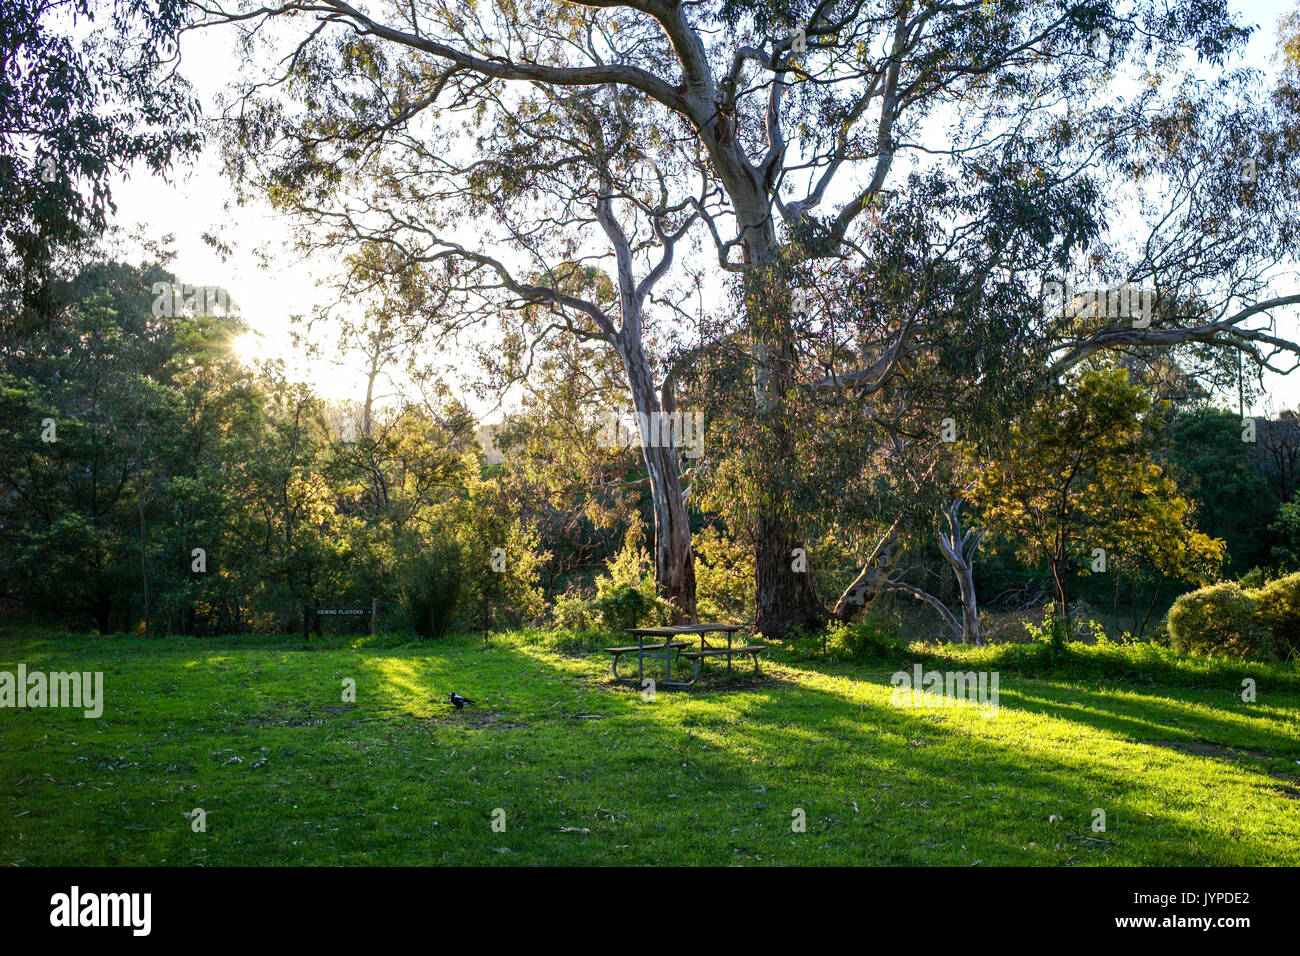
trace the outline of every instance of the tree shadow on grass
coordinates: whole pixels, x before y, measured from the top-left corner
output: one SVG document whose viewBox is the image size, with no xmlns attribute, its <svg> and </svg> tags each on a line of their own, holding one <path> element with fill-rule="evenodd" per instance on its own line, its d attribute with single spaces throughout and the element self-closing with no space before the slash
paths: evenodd
<svg viewBox="0 0 1300 956">
<path fill-rule="evenodd" d="M 1300 756 L 1300 737 L 1289 723 L 1295 716 L 1275 707 L 1263 707 L 1225 700 L 1224 705 L 1243 709 L 1236 713 L 1217 712 L 1218 716 L 1209 716 L 1203 708 L 1216 705 L 1209 700 L 1177 701 L 1138 691 L 1141 700 L 1073 687 L 1061 689 L 1071 700 L 1063 702 L 1030 692 L 1021 685 L 1002 692 L 1007 705 L 1026 712 L 1079 723 L 1138 743 L 1158 746 L 1205 759 L 1228 757 L 1231 750 L 1261 752 L 1269 763 L 1258 768 L 1265 773 L 1295 779 L 1297 775 L 1286 773 Z M 1259 718 L 1272 719 L 1271 725 L 1260 725 Z"/>
<path fill-rule="evenodd" d="M 1187 793 L 1155 794 L 1125 750 L 1133 731 L 1172 725 L 1178 705 L 1154 699 L 1152 719 L 1118 708 L 1123 699 L 1069 687 L 1066 703 L 1015 682 L 1002 692 L 1005 717 L 1088 725 L 1107 739 L 1101 757 L 1032 723 L 1009 731 L 973 715 L 893 707 L 887 673 L 820 672 L 812 666 L 765 668 L 767 684 L 708 693 L 661 694 L 653 701 L 604 689 L 601 661 L 559 658 L 533 647 L 448 646 L 415 650 L 267 656 L 266 651 L 222 653 L 230 672 L 190 667 L 184 654 L 121 661 L 134 692 L 129 710 L 91 729 L 79 723 L 67 732 L 97 734 L 103 751 L 148 765 L 137 772 L 77 764 L 46 780 L 48 713 L 30 712 L 7 757 L 4 778 L 28 782 L 2 795 L 35 811 L 9 826 L 23 831 L 25 862 L 173 863 L 610 864 L 1247 864 L 1295 862 L 1295 803 L 1232 779 L 1222 793 L 1198 778 L 1207 758 L 1168 750 L 1162 757 L 1183 767 Z M 487 722 L 453 712 L 442 700 L 451 688 L 478 700 Z M 200 842 L 178 814 L 197 805 L 208 809 L 213 828 Z M 275 715 L 328 715 L 323 726 L 264 721 L 270 693 Z M 357 705 L 338 710 L 339 677 L 357 680 Z M 79 840 L 65 834 L 67 814 L 82 814 L 91 830 Z M 1238 809 L 1256 821 L 1234 837 L 1223 818 Z M 1094 835 L 1087 829 L 1094 807 L 1107 811 L 1108 831 Z M 183 782 L 155 768 L 184 763 L 197 768 Z M 267 756 L 229 765 L 214 752 Z M 196 706 L 168 713 L 169 700 L 193 696 Z M 1211 727 L 1235 722 L 1201 715 Z M 499 809 L 506 829 L 492 828 Z"/>
<path fill-rule="evenodd" d="M 1150 813 L 1150 793 L 1130 768 L 1059 748 L 1034 755 L 970 727 L 888 704 L 888 682 L 874 679 L 883 701 L 866 703 L 783 676 L 781 681 L 721 694 L 674 694 L 647 703 L 636 693 L 601 695 L 605 719 L 570 725 L 574 732 L 557 738 L 545 713 L 521 714 L 516 782 L 525 781 L 525 820 L 535 840 L 504 862 L 565 860 L 572 838 L 559 822 L 573 814 L 592 815 L 582 826 L 619 841 L 620 855 L 602 843 L 590 862 L 637 862 L 972 863 L 1122 863 L 1277 862 L 1277 849 L 1266 841 L 1228 844 L 1180 812 Z M 1110 733 L 1131 718 L 1106 712 L 1098 699 L 1095 713 L 1085 714 L 1042 700 L 1027 708 L 1058 719 L 1091 722 Z M 575 670 L 567 661 L 542 678 L 560 693 L 572 685 L 599 689 L 591 667 Z M 1085 830 L 1095 807 L 1106 808 L 1112 829 L 1104 836 Z M 539 656 L 499 647 L 495 653 L 523 657 L 521 670 L 536 668 Z M 791 831 L 792 813 L 804 811 L 807 832 Z M 547 827 L 546 807 L 558 814 Z"/>
</svg>

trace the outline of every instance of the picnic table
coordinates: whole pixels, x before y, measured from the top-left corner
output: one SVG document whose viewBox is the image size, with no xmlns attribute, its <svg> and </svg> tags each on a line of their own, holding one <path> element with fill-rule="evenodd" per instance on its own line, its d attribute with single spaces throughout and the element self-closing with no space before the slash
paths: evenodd
<svg viewBox="0 0 1300 956">
<path fill-rule="evenodd" d="M 645 659 L 648 651 L 652 660 L 657 659 L 661 650 L 665 668 L 665 679 L 660 683 L 664 686 L 686 687 L 698 681 L 701 660 L 714 656 L 726 656 L 728 669 L 732 670 L 732 658 L 739 654 L 749 655 L 753 659 L 755 672 L 758 672 L 758 656 L 766 647 L 762 645 L 733 647 L 734 634 L 742 629 L 741 625 L 723 624 L 694 624 L 629 629 L 627 633 L 638 642 L 634 645 L 604 649 L 613 655 L 613 675 L 617 681 L 632 682 L 633 678 L 619 676 L 617 668 L 621 656 L 637 652 L 638 672 L 635 682 L 639 687 L 643 681 Z M 693 665 L 693 677 L 688 681 L 671 680 L 673 660 L 681 658 L 689 659 Z M 727 644 L 725 648 L 708 644 L 707 634 L 726 634 Z M 700 650 L 682 652 L 692 644 L 677 638 L 693 636 L 700 637 Z"/>
</svg>

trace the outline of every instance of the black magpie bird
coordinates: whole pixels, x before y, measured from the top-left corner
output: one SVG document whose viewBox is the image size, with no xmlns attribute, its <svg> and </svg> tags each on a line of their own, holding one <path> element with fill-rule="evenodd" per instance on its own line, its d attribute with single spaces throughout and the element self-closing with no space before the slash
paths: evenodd
<svg viewBox="0 0 1300 956">
<path fill-rule="evenodd" d="M 449 698 L 452 705 L 458 710 L 462 709 L 467 704 L 474 705 L 475 701 L 466 698 L 452 691 Z"/>
</svg>

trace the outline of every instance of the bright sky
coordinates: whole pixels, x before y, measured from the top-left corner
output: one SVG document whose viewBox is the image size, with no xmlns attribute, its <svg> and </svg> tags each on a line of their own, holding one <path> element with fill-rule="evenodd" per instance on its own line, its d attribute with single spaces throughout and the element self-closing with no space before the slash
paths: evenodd
<svg viewBox="0 0 1300 956">
<path fill-rule="evenodd" d="M 331 398 L 359 400 L 364 396 L 364 380 L 359 372 L 322 361 L 306 362 L 292 345 L 290 315 L 305 314 L 327 298 L 324 290 L 317 287 L 317 280 L 328 275 L 329 262 L 312 269 L 294 259 L 288 225 L 264 206 L 234 207 L 232 186 L 221 175 L 215 145 L 192 168 L 174 175 L 171 182 L 139 172 L 116 188 L 117 224 L 129 232 L 137 223 L 175 236 L 173 271 L 183 283 L 226 286 L 255 334 L 248 337 L 241 350 L 246 358 L 275 357 L 283 359 L 293 377 L 311 382 L 317 391 Z M 182 70 L 194 85 L 208 115 L 215 115 L 215 98 L 229 78 L 233 56 L 228 30 L 209 30 L 187 35 L 182 41 Z M 1269 69 L 1276 49 L 1276 25 L 1281 16 L 1294 9 L 1296 0 L 1237 0 L 1232 4 L 1247 22 L 1257 26 L 1246 62 L 1261 69 Z M 1300 405 L 1300 372 L 1287 377 L 1270 376 L 1269 397 L 1254 409 L 1262 414 Z M 200 239 L 204 232 L 212 232 L 234 249 L 227 262 Z M 1300 321 L 1292 319 L 1278 331 L 1290 337 L 1300 333 Z M 273 266 L 267 269 L 254 253 L 258 248 L 269 252 Z M 476 406 L 481 415 L 494 419 L 485 406 Z"/>
</svg>

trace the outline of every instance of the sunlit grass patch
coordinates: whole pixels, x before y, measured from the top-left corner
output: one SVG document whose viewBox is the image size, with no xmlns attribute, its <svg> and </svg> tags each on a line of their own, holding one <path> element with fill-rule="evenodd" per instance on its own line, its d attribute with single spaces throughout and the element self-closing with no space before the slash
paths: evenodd
<svg viewBox="0 0 1300 956">
<path fill-rule="evenodd" d="M 968 707 L 898 707 L 892 703 L 891 673 L 913 661 L 819 663 L 777 652 L 742 683 L 713 665 L 699 690 L 659 692 L 651 699 L 610 679 L 608 656 L 534 634 L 505 634 L 412 645 L 287 649 L 284 643 L 42 637 L 29 646 L 20 636 L 0 639 L 0 670 L 22 662 L 105 671 L 106 703 L 98 721 L 64 710 L 0 710 L 0 864 L 660 863 L 1041 865 L 1300 864 L 1300 694 L 1280 671 L 1260 669 L 1258 701 L 1242 702 L 1232 672 L 1192 667 L 1188 686 L 1002 672 L 996 716 Z M 953 669 L 986 667 L 995 651 L 946 649 Z M 446 701 L 453 689 L 478 703 L 458 713 Z M 205 809 L 207 832 L 194 832 L 185 812 Z M 1181 676 L 1177 662 L 1162 659 L 1159 674 Z M 1105 813 L 1106 830 L 1092 829 L 1097 809 Z"/>
</svg>

